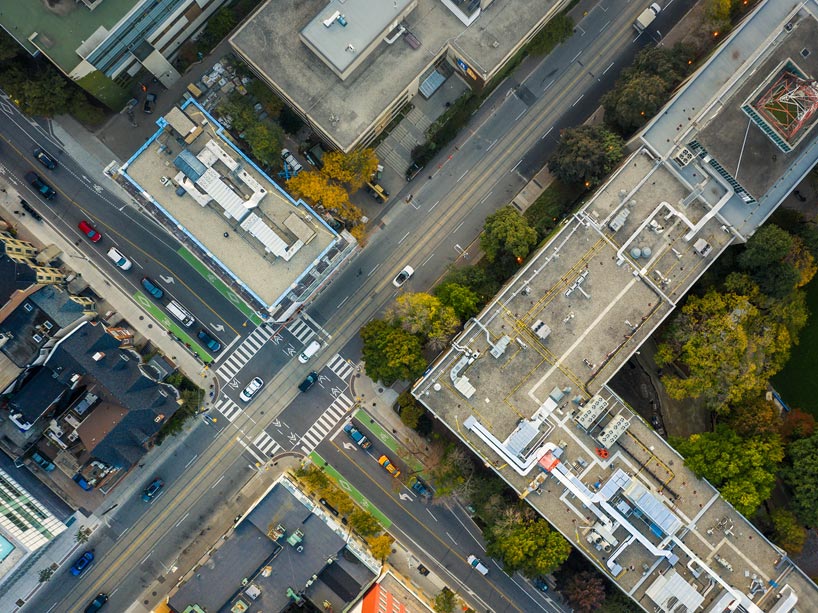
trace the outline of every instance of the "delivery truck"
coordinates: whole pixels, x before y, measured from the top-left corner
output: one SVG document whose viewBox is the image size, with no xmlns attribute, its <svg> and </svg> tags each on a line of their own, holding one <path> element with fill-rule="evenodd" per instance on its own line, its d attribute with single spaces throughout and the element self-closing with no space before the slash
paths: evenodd
<svg viewBox="0 0 818 613">
<path fill-rule="evenodd" d="M 661 8 L 658 3 L 653 3 L 638 16 L 633 25 L 636 30 L 640 33 L 646 30 L 655 19 L 661 11 Z"/>
</svg>

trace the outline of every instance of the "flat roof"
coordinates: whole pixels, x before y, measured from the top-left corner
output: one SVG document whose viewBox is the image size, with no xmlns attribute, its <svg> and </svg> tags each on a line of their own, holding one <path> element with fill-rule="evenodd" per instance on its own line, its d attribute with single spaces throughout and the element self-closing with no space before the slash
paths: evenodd
<svg viewBox="0 0 818 613">
<path fill-rule="evenodd" d="M 83 60 L 76 52 L 80 46 L 95 35 L 99 29 L 110 30 L 127 14 L 134 9 L 134 0 L 103 0 L 92 11 L 80 2 L 4 2 L 0 22 L 9 35 L 16 39 L 20 45 L 33 54 L 39 49 L 65 72 L 69 73 Z"/>
<path fill-rule="evenodd" d="M 257 300 L 267 307 L 276 304 L 335 243 L 338 235 L 303 202 L 293 199 L 239 150 L 218 122 L 196 104 L 187 103 L 168 115 L 177 126 L 183 124 L 180 112 L 197 126 L 198 136 L 187 143 L 161 118 L 159 131 L 121 168 L 121 173 L 138 186 L 142 196 L 151 198 L 176 230 L 186 233 L 202 249 L 241 282 Z M 185 190 L 180 196 L 176 189 L 180 186 Z"/>
<path fill-rule="evenodd" d="M 305 0 L 298 2 L 283 0 L 268 0 L 230 37 L 230 43 L 240 56 L 306 114 L 343 148 L 348 149 L 381 116 L 385 109 L 428 69 L 450 46 L 476 73 L 489 74 L 505 61 L 520 40 L 547 16 L 558 3 L 554 0 L 546 2 L 531 2 L 527 0 L 506 0 L 496 3 L 468 28 L 439 0 L 418 0 L 417 6 L 403 21 L 407 29 L 421 44 L 415 50 L 403 38 L 390 45 L 383 43 L 351 77 L 342 81 L 303 44 L 298 41 L 297 33 L 324 13 L 325 0 Z M 386 0 L 372 5 L 393 5 Z"/>
<path fill-rule="evenodd" d="M 300 35 L 309 43 L 325 62 L 335 67 L 337 71 L 344 72 L 356 59 L 366 49 L 402 16 L 402 12 L 416 0 L 397 0 L 378 2 L 367 0 L 332 0 L 301 30 Z"/>
</svg>

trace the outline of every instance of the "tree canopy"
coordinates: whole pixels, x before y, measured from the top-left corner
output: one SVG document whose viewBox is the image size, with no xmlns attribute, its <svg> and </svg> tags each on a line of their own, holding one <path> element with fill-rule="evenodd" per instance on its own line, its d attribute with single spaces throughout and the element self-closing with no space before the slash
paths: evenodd
<svg viewBox="0 0 818 613">
<path fill-rule="evenodd" d="M 793 235 L 774 224 L 766 224 L 757 230 L 755 234 L 748 240 L 742 253 L 739 254 L 737 261 L 740 269 L 748 273 L 760 287 L 761 291 L 773 298 L 782 298 L 791 292 L 795 287 L 801 287 L 810 281 L 818 269 L 814 257 L 802 238 Z"/>
<path fill-rule="evenodd" d="M 589 187 L 599 184 L 616 166 L 624 157 L 624 143 L 619 136 L 601 126 L 584 125 L 574 128 L 569 128 L 562 131 L 557 149 L 549 161 L 548 168 L 559 179 L 568 183 L 579 183 Z"/>
<path fill-rule="evenodd" d="M 421 343 L 417 336 L 403 330 L 400 326 L 378 319 L 374 319 L 362 327 L 360 332 L 363 342 L 362 354 L 366 365 L 367 374 L 375 381 L 379 380 L 386 385 L 390 385 L 398 380 L 412 381 L 421 375 L 425 371 L 427 364 L 421 353 Z"/>
<path fill-rule="evenodd" d="M 487 530 L 487 553 L 501 560 L 507 572 L 512 573 L 519 570 L 528 577 L 536 577 L 550 573 L 561 565 L 567 558 L 571 551 L 571 545 L 541 517 L 526 507 L 513 506 L 506 509 L 503 517 Z"/>
<path fill-rule="evenodd" d="M 451 307 L 458 318 L 463 322 L 474 316 L 479 312 L 481 304 L 480 298 L 475 291 L 468 287 L 457 283 L 449 282 L 438 285 L 433 291 L 443 304 Z"/>
<path fill-rule="evenodd" d="M 792 505 L 797 517 L 806 525 L 810 527 L 818 527 L 818 434 L 813 434 L 812 436 L 792 442 L 787 448 L 790 464 L 783 472 L 784 478 L 792 490 L 793 494 Z"/>
<path fill-rule="evenodd" d="M 743 514 L 749 517 L 768 498 L 775 483 L 775 472 L 784 455 L 783 445 L 778 435 L 743 437 L 726 425 L 718 425 L 714 431 L 691 435 L 688 439 L 675 439 L 671 442 L 685 459 L 685 464 L 699 477 L 705 478 L 719 490 L 724 498 Z"/>
<path fill-rule="evenodd" d="M 576 613 L 591 613 L 599 611 L 606 599 L 604 580 L 598 572 L 590 571 L 583 571 L 574 574 L 570 577 L 561 591 L 568 600 Z"/>
<path fill-rule="evenodd" d="M 511 205 L 502 208 L 487 217 L 484 224 L 484 229 L 480 236 L 480 244 L 488 261 L 492 262 L 505 255 L 511 256 L 520 260 L 525 258 L 538 241 L 537 233 Z"/>
<path fill-rule="evenodd" d="M 799 524 L 796 516 L 792 511 L 782 508 L 773 510 L 771 514 L 771 519 L 773 526 L 773 541 L 791 555 L 796 555 L 800 554 L 806 541 L 806 530 Z"/>
<path fill-rule="evenodd" d="M 460 323 L 452 307 L 444 305 L 440 299 L 427 293 L 404 293 L 399 296 L 387 312 L 390 318 L 408 332 L 419 335 L 423 342 L 427 343 L 432 349 L 440 349 L 445 346 Z"/>
<path fill-rule="evenodd" d="M 372 176 L 376 172 L 379 162 L 373 149 L 365 148 L 346 153 L 335 151 L 326 153 L 323 157 L 323 163 L 322 172 L 332 179 L 348 185 L 351 191 L 355 191 L 363 186 Z"/>
<path fill-rule="evenodd" d="M 341 186 L 333 182 L 325 175 L 319 171 L 305 170 L 287 181 L 287 186 L 295 197 L 304 199 L 312 205 L 319 205 L 339 218 L 352 222 L 361 218 L 362 212 L 350 201 L 348 192 Z"/>
</svg>

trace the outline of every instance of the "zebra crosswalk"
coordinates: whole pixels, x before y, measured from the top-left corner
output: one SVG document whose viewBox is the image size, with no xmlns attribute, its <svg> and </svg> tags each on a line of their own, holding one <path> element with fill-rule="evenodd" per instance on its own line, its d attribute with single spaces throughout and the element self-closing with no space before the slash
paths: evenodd
<svg viewBox="0 0 818 613">
<path fill-rule="evenodd" d="M 267 326 L 262 325 L 250 334 L 231 354 L 215 372 L 226 381 L 230 381 L 259 350 L 263 347 L 264 343 L 272 337 L 273 333 Z"/>
<path fill-rule="evenodd" d="M 355 368 L 355 365 L 339 354 L 335 354 L 327 363 L 327 367 L 341 379 L 342 381 L 347 382 L 348 378 Z"/>
<path fill-rule="evenodd" d="M 315 330 L 306 323 L 303 319 L 299 319 L 286 329 L 288 333 L 295 337 L 297 341 L 306 346 L 312 338 L 317 334 Z"/>
<path fill-rule="evenodd" d="M 253 445 L 263 453 L 272 457 L 278 453 L 282 448 L 267 432 L 263 431 L 253 440 Z"/>
<path fill-rule="evenodd" d="M 214 406 L 218 411 L 222 413 L 227 420 L 232 423 L 242 411 L 241 407 L 226 396 L 222 396 L 215 402 Z"/>
<path fill-rule="evenodd" d="M 329 432 L 347 413 L 354 405 L 354 401 L 342 393 L 337 396 L 335 400 L 315 422 L 307 432 L 303 436 L 300 441 L 302 444 L 300 448 L 303 453 L 307 455 L 324 439 Z"/>
</svg>

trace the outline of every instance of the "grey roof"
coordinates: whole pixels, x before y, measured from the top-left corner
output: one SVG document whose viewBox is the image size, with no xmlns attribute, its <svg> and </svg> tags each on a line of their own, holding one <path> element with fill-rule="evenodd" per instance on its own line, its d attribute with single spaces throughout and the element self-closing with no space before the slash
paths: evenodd
<svg viewBox="0 0 818 613">
<path fill-rule="evenodd" d="M 66 504 L 62 499 L 26 468 L 17 468 L 14 464 L 13 460 L 4 453 L 0 453 L 0 469 L 7 473 L 52 514 L 61 521 L 65 522 L 73 513 L 73 509 Z"/>
<path fill-rule="evenodd" d="M 330 577 L 324 583 L 337 589 L 337 595 L 347 603 L 359 593 L 361 584 L 342 568 L 327 574 L 326 569 L 337 565 L 328 563 L 330 559 L 338 558 L 346 542 L 282 485 L 277 483 L 214 553 L 209 563 L 202 566 L 197 572 L 170 600 L 169 604 L 175 610 L 184 610 L 188 605 L 197 604 L 210 611 L 229 612 L 238 598 L 250 605 L 249 612 L 276 613 L 286 608 L 291 602 L 287 595 L 288 587 L 299 593 L 313 575 Z M 300 552 L 286 540 L 297 531 L 303 532 Z M 287 532 L 275 542 L 268 533 L 280 524 Z M 244 593 L 253 586 L 261 593 L 254 599 Z M 270 568 L 268 576 L 262 576 L 259 571 L 266 566 Z M 249 579 L 246 587 L 241 585 L 243 579 Z"/>
<path fill-rule="evenodd" d="M 3 252 L 0 256 L 0 306 L 7 303 L 12 294 L 17 290 L 25 289 L 36 282 L 36 275 L 30 267 L 24 264 L 20 264 L 12 260 Z"/>
<path fill-rule="evenodd" d="M 19 390 L 13 394 L 9 401 L 11 413 L 21 412 L 26 421 L 32 424 L 50 408 L 56 405 L 65 398 L 65 394 L 69 389 L 67 385 L 56 378 L 53 371 L 46 367 L 36 367 L 24 374 L 24 378 Z"/>
<path fill-rule="evenodd" d="M 171 387 L 156 383 L 141 373 L 138 356 L 120 348 L 119 341 L 107 333 L 102 325 L 88 322 L 83 324 L 57 345 L 45 363 L 59 374 L 60 380 L 67 382 L 76 374 L 81 375 L 86 386 L 95 385 L 102 399 L 120 405 L 128 412 L 93 449 L 93 457 L 120 468 L 128 468 L 146 453 L 145 442 L 159 430 L 164 422 L 173 415 L 178 408 L 175 392 Z M 102 354 L 97 361 L 93 358 L 94 354 Z M 94 419 L 93 413 L 88 419 Z"/>
<path fill-rule="evenodd" d="M 61 328 L 64 328 L 74 322 L 82 316 L 84 312 L 83 306 L 71 300 L 70 295 L 66 292 L 53 285 L 46 285 L 30 297 L 30 300 L 40 308 L 49 318 Z"/>
<path fill-rule="evenodd" d="M 18 367 L 23 368 L 32 363 L 39 354 L 40 349 L 49 340 L 41 327 L 47 322 L 51 322 L 53 326 L 49 333 L 54 333 L 59 329 L 47 314 L 32 302 L 31 296 L 25 300 L 6 317 L 0 325 L 0 331 L 10 334 L 11 337 L 2 348 L 3 353 L 11 359 Z"/>
</svg>

